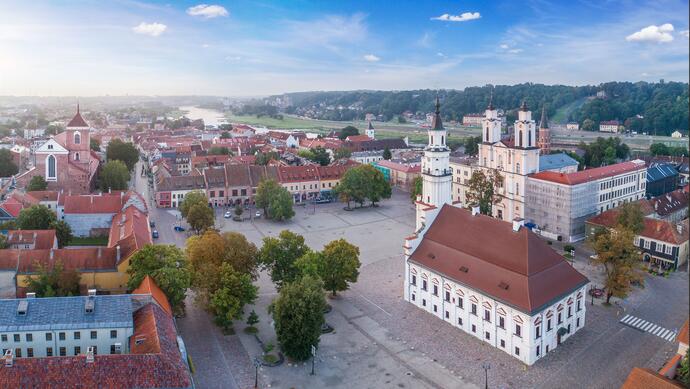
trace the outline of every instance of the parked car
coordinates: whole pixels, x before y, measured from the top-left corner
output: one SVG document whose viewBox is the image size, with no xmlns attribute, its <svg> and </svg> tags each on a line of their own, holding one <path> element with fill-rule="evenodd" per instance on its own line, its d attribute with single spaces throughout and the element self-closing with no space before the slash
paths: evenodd
<svg viewBox="0 0 690 389">
<path fill-rule="evenodd" d="M 153 230 L 152 233 L 152 238 L 155 239 L 159 238 L 159 232 L 157 230 Z"/>
<path fill-rule="evenodd" d="M 185 228 L 181 226 L 174 226 L 174 230 L 178 232 L 184 232 L 185 230 Z"/>
<path fill-rule="evenodd" d="M 235 221 L 237 221 L 241 222 L 242 220 L 241 216 L 238 216 L 236 215 L 231 218 Z"/>
<path fill-rule="evenodd" d="M 315 202 L 318 204 L 321 204 L 328 203 L 332 202 L 331 198 L 317 198 Z"/>
<path fill-rule="evenodd" d="M 256 210 L 255 216 L 256 218 L 260 218 L 261 216 L 261 212 L 257 211 Z"/>
<path fill-rule="evenodd" d="M 149 226 L 152 228 L 154 228 L 156 225 L 154 221 L 152 220 L 149 222 Z"/>
<path fill-rule="evenodd" d="M 230 211 L 226 211 L 224 214 L 224 218 L 230 218 L 232 217 L 232 213 Z"/>
</svg>

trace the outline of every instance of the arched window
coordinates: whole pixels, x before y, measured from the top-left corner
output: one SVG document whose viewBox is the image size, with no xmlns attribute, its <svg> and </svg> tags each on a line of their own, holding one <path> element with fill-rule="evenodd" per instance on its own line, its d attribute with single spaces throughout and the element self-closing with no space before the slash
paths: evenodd
<svg viewBox="0 0 690 389">
<path fill-rule="evenodd" d="M 487 141 L 488 143 L 489 139 L 489 129 L 487 128 L 485 132 L 485 141 Z"/>
<path fill-rule="evenodd" d="M 521 147 L 523 146 L 523 134 L 522 130 L 520 130 L 518 136 L 518 146 Z"/>
<path fill-rule="evenodd" d="M 531 147 L 532 145 L 532 140 L 533 136 L 532 132 L 528 132 L 528 147 Z"/>
<path fill-rule="evenodd" d="M 77 152 L 74 157 L 75 161 L 80 161 L 80 154 Z"/>
<path fill-rule="evenodd" d="M 516 172 L 519 173 L 520 173 L 520 164 L 518 163 L 516 163 Z"/>
<path fill-rule="evenodd" d="M 443 146 L 444 142 L 444 136 L 442 136 L 441 143 Z"/>
<path fill-rule="evenodd" d="M 81 142 L 81 136 L 79 132 L 76 132 L 74 135 L 74 144 L 80 144 Z"/>
<path fill-rule="evenodd" d="M 53 155 L 49 155 L 47 158 L 46 163 L 46 170 L 47 168 L 46 176 L 48 180 L 54 180 L 57 178 L 56 175 L 56 159 Z"/>
<path fill-rule="evenodd" d="M 432 135 L 430 138 L 430 144 L 433 145 L 434 143 L 434 138 Z"/>
</svg>

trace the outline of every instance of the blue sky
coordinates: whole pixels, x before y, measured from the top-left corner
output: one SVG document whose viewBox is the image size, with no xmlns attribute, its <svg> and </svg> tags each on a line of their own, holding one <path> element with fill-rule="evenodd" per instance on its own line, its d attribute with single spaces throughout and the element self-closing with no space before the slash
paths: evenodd
<svg viewBox="0 0 690 389">
<path fill-rule="evenodd" d="M 527 0 L 523 1 L 247 1 L 216 2 L 123 0 L 111 1 L 3 0 L 0 4 L 0 95 L 208 95 L 248 96 L 310 90 L 453 88 L 488 84 L 510 84 L 526 82 L 579 85 L 616 80 L 688 80 L 688 1 L 606 1 L 602 0 L 570 1 Z"/>
</svg>

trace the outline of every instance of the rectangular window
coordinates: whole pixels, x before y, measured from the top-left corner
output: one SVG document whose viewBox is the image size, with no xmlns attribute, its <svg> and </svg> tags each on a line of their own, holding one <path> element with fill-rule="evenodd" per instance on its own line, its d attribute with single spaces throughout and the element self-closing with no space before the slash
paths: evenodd
<svg viewBox="0 0 690 389">
<path fill-rule="evenodd" d="M 74 355 L 76 356 L 81 354 L 81 351 L 80 346 L 75 346 L 74 349 Z"/>
<path fill-rule="evenodd" d="M 437 285 L 433 285 L 433 294 L 434 296 L 438 296 L 438 287 Z"/>
<path fill-rule="evenodd" d="M 551 319 L 548 319 L 547 322 L 547 332 L 551 330 L 552 328 L 551 323 Z"/>
<path fill-rule="evenodd" d="M 51 347 L 47 347 L 46 350 L 46 354 L 48 357 L 52 357 L 53 355 L 53 348 Z"/>
<path fill-rule="evenodd" d="M 427 291 L 427 280 L 423 280 L 422 283 L 422 290 Z"/>
<path fill-rule="evenodd" d="M 34 348 L 27 348 L 27 357 L 31 357 L 30 358 L 34 356 L 33 349 Z"/>
<path fill-rule="evenodd" d="M 477 308 L 476 304 L 471 304 L 471 313 L 476 316 L 477 314 Z"/>
<path fill-rule="evenodd" d="M 92 347 L 94 355 L 97 355 L 97 346 L 93 345 Z"/>
<path fill-rule="evenodd" d="M 52 341 L 52 333 L 49 332 L 45 334 L 45 337 L 46 341 Z"/>
<path fill-rule="evenodd" d="M 562 312 L 559 312 L 558 315 L 558 324 L 561 324 L 562 322 Z"/>
<path fill-rule="evenodd" d="M 486 340 L 490 340 L 490 334 L 487 330 L 485 333 L 485 338 Z"/>
<path fill-rule="evenodd" d="M 577 318 L 576 321 L 576 328 L 579 328 L 580 324 L 580 318 Z"/>
<path fill-rule="evenodd" d="M 520 349 L 517 347 L 515 347 L 515 355 L 519 356 L 520 354 Z"/>
<path fill-rule="evenodd" d="M 412 275 L 411 278 L 411 284 L 416 286 L 416 275 Z"/>
<path fill-rule="evenodd" d="M 22 349 L 20 348 L 16 348 L 15 351 L 15 357 L 20 358 L 22 357 Z"/>
<path fill-rule="evenodd" d="M 473 324 L 471 327 L 472 332 L 475 333 L 476 333 L 476 326 Z"/>
<path fill-rule="evenodd" d="M 568 318 L 572 317 L 572 308 L 570 305 L 568 308 Z"/>
<path fill-rule="evenodd" d="M 426 307 L 426 300 L 424 299 L 422 299 L 422 306 Z"/>
<path fill-rule="evenodd" d="M 90 338 L 93 339 L 97 339 L 97 331 L 91 331 L 90 334 Z"/>
<path fill-rule="evenodd" d="M 450 302 L 450 293 L 449 291 L 445 291 L 445 300 L 446 302 Z"/>
<path fill-rule="evenodd" d="M 515 327 L 515 335 L 519 337 L 521 337 L 521 326 L 518 324 L 516 324 Z"/>
<path fill-rule="evenodd" d="M 445 318 L 448 319 L 449 319 L 449 311 L 445 311 Z"/>
<path fill-rule="evenodd" d="M 7 342 L 8 340 L 8 338 L 6 334 L 2 334 L 4 335 L 1 335 L 0 340 L 3 342 Z"/>
<path fill-rule="evenodd" d="M 416 297 L 414 293 L 412 294 L 411 295 L 411 300 L 414 301 L 415 301 Z"/>
<path fill-rule="evenodd" d="M 646 249 L 650 249 L 651 243 L 651 241 L 647 240 L 645 240 L 644 243 L 644 248 Z"/>
<path fill-rule="evenodd" d="M 435 303 L 433 306 L 433 312 L 437 312 L 437 306 Z"/>
<path fill-rule="evenodd" d="M 66 339 L 66 335 L 65 332 L 60 332 L 59 335 L 59 339 L 60 341 L 64 341 Z"/>
<path fill-rule="evenodd" d="M 75 340 L 79 340 L 80 338 L 80 333 L 79 331 L 75 331 L 73 334 L 73 336 Z"/>
<path fill-rule="evenodd" d="M 458 325 L 462 326 L 463 325 L 463 321 L 462 318 L 458 318 Z"/>
<path fill-rule="evenodd" d="M 32 342 L 33 340 L 33 335 L 31 333 L 27 333 L 25 336 L 27 342 Z"/>
<path fill-rule="evenodd" d="M 117 338 L 117 330 L 111 330 L 110 333 L 110 338 L 113 339 Z"/>
<path fill-rule="evenodd" d="M 581 300 L 578 299 L 577 302 L 577 310 L 578 312 L 581 311 Z"/>
<path fill-rule="evenodd" d="M 502 338 L 500 341 L 500 346 L 501 348 L 505 348 L 505 342 Z"/>
<path fill-rule="evenodd" d="M 666 245 L 665 248 L 665 254 L 670 255 L 672 254 L 672 249 L 674 248 L 670 245 Z"/>
<path fill-rule="evenodd" d="M 460 309 L 464 309 L 463 306 L 463 298 L 459 297 L 458 300 L 458 306 Z"/>
<path fill-rule="evenodd" d="M 59 355 L 62 356 L 66 356 L 66 347 L 60 347 L 59 350 Z"/>
<path fill-rule="evenodd" d="M 116 354 L 115 344 L 114 346 L 114 344 L 110 346 L 110 354 Z"/>
<path fill-rule="evenodd" d="M 485 310 L 484 315 L 484 320 L 490 323 L 491 321 L 490 311 L 489 310 Z"/>
<path fill-rule="evenodd" d="M 540 355 L 540 346 L 537 346 L 536 349 L 536 356 L 539 357 Z"/>
<path fill-rule="evenodd" d="M 535 327 L 536 333 L 536 339 L 539 339 L 541 336 L 541 329 L 539 325 L 537 325 L 536 329 Z"/>
<path fill-rule="evenodd" d="M 498 326 L 503 329 L 505 329 L 505 318 L 503 316 L 499 316 L 498 321 Z"/>
<path fill-rule="evenodd" d="M 15 342 L 20 342 L 20 334 L 15 334 L 13 335 L 14 341 Z"/>
</svg>

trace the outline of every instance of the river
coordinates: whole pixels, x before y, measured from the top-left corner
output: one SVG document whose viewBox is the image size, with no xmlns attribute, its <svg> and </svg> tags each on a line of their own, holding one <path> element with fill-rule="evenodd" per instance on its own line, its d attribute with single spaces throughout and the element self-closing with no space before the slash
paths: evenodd
<svg viewBox="0 0 690 389">
<path fill-rule="evenodd" d="M 219 126 L 221 124 L 225 123 L 224 115 L 222 112 L 212 109 L 201 108 L 192 106 L 183 106 L 178 109 L 186 112 L 185 116 L 192 120 L 203 119 L 205 125 Z"/>
</svg>

